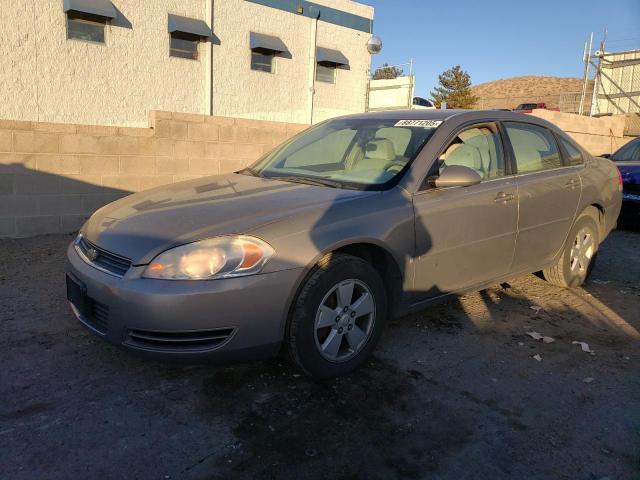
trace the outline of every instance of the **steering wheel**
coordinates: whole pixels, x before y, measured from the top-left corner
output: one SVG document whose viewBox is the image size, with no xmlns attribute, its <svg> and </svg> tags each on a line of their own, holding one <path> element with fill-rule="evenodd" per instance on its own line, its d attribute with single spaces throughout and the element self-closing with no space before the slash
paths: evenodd
<svg viewBox="0 0 640 480">
<path fill-rule="evenodd" d="M 399 171 L 403 169 L 401 168 L 405 168 L 406 162 L 402 161 L 394 160 L 396 161 L 391 161 L 386 164 L 383 168 L 384 172 L 392 169 L 395 167 L 399 167 L 398 170 Z"/>
</svg>

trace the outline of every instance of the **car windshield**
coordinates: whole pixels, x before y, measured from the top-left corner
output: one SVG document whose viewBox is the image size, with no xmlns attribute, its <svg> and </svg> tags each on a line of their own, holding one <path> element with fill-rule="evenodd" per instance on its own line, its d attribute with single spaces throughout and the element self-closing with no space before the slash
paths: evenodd
<svg viewBox="0 0 640 480">
<path fill-rule="evenodd" d="M 337 188 L 349 188 L 367 190 L 380 190 L 385 188 L 405 170 L 442 121 L 428 120 L 375 119 L 360 119 L 346 118 L 327 121 L 308 130 L 290 140 L 240 173 L 249 174 L 288 181 L 324 185 Z"/>
</svg>

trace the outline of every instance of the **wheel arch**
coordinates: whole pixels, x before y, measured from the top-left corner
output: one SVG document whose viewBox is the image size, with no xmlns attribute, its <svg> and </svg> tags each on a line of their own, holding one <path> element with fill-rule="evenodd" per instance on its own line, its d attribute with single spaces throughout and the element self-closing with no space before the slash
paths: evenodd
<svg viewBox="0 0 640 480">
<path fill-rule="evenodd" d="M 348 254 L 357 257 L 361 258 L 371 264 L 378 273 L 382 279 L 386 288 L 388 296 L 388 313 L 391 319 L 394 315 L 394 309 L 401 305 L 403 280 L 403 273 L 395 257 L 385 248 L 378 244 L 366 242 L 360 242 L 344 245 L 332 251 L 332 252 Z"/>
<path fill-rule="evenodd" d="M 367 239 L 345 242 L 331 246 L 320 253 L 306 266 L 289 301 L 285 325 L 289 320 L 294 309 L 297 297 L 309 277 L 319 265 L 323 258 L 333 253 L 342 253 L 361 258 L 370 263 L 380 275 L 384 283 L 388 296 L 388 312 L 389 318 L 393 318 L 401 310 L 402 298 L 402 289 L 404 277 L 404 272 L 399 262 L 389 250 L 375 240 Z"/>
<path fill-rule="evenodd" d="M 576 219 L 585 214 L 592 216 L 596 222 L 598 229 L 598 233 L 599 241 L 602 241 L 605 231 L 606 226 L 605 223 L 605 209 L 600 203 L 594 202 L 584 208 L 576 218 Z"/>
</svg>

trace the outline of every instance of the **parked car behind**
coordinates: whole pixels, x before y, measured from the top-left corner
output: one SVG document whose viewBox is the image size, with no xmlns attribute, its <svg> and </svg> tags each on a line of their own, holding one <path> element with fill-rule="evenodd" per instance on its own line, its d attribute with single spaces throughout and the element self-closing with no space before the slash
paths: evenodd
<svg viewBox="0 0 640 480">
<path fill-rule="evenodd" d="M 348 373 L 364 363 L 379 340 L 386 322 L 449 294 L 480 289 L 525 273 L 542 271 L 546 280 L 563 287 L 580 286 L 587 278 L 600 245 L 616 223 L 622 198 L 617 168 L 608 160 L 592 157 L 555 126 L 539 118 L 498 111 L 410 110 L 368 113 L 329 120 L 301 133 L 242 171 L 160 187 L 128 196 L 98 210 L 84 225 L 68 250 L 67 295 L 76 317 L 93 332 L 120 347 L 152 357 L 226 362 L 273 355 L 284 345 L 297 367 L 312 376 L 327 377 Z"/>
<path fill-rule="evenodd" d="M 436 108 L 431 101 L 421 97 L 413 97 L 412 104 L 412 109 L 434 109 Z"/>
<path fill-rule="evenodd" d="M 540 109 L 559 110 L 556 108 L 548 108 L 545 102 L 539 103 L 523 103 L 518 105 L 514 110 L 515 112 L 524 113 L 529 113 L 535 109 Z"/>
<path fill-rule="evenodd" d="M 623 184 L 623 188 L 622 207 L 620 215 L 620 225 L 640 227 L 640 136 L 625 145 L 612 154 L 609 158 L 614 161 L 620 172 Z"/>
</svg>

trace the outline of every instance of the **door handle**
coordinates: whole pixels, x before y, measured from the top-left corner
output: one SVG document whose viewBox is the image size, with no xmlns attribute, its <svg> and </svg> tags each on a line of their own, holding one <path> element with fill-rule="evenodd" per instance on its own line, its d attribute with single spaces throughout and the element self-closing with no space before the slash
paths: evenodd
<svg viewBox="0 0 640 480">
<path fill-rule="evenodd" d="M 514 200 L 515 196 L 514 194 L 510 194 L 503 192 L 499 192 L 494 199 L 494 203 L 504 204 L 513 200 Z"/>
<path fill-rule="evenodd" d="M 565 183 L 565 187 L 570 189 L 572 190 L 576 188 L 579 184 L 579 181 L 576 179 L 572 179 Z"/>
</svg>

